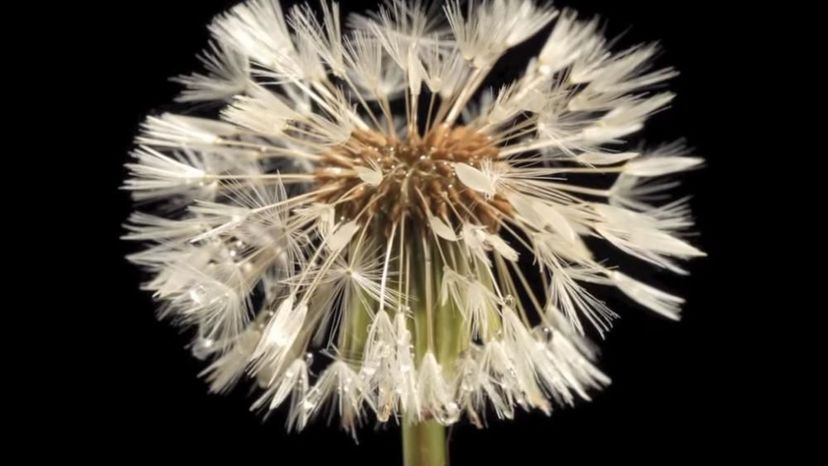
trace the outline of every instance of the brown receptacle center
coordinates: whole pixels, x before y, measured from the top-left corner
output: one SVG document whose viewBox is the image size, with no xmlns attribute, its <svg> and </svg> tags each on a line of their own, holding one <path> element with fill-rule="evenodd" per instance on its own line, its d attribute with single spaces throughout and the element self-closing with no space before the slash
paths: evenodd
<svg viewBox="0 0 828 466">
<path fill-rule="evenodd" d="M 462 126 L 452 128 L 438 126 L 422 137 L 410 138 L 402 141 L 371 131 L 355 131 L 348 142 L 327 152 L 314 174 L 320 186 L 336 185 L 336 189 L 326 191 L 320 195 L 320 201 L 336 205 L 338 215 L 345 219 L 352 219 L 364 211 L 392 225 L 404 216 L 418 220 L 427 220 L 428 213 L 452 223 L 459 218 L 484 225 L 493 230 L 497 229 L 500 216 L 512 212 L 506 199 L 498 195 L 489 198 L 463 185 L 455 174 L 454 163 L 463 163 L 479 169 L 485 162 L 495 162 L 499 151 L 489 136 Z M 357 167 L 365 167 L 382 173 L 382 180 L 376 187 L 366 183 L 353 171 Z"/>
</svg>

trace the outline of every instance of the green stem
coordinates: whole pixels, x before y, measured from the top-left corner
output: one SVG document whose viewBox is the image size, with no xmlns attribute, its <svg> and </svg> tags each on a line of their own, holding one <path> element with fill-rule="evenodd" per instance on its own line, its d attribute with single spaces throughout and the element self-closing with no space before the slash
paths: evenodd
<svg viewBox="0 0 828 466">
<path fill-rule="evenodd" d="M 417 423 L 402 421 L 403 446 L 404 466 L 448 466 L 448 454 L 446 428 L 435 421 L 428 421 Z"/>
<path fill-rule="evenodd" d="M 420 299 L 415 309 L 412 328 L 415 358 L 418 366 L 427 352 L 433 351 L 442 365 L 450 367 L 455 356 L 452 345 L 457 337 L 451 317 L 450 309 L 443 309 L 432 300 L 432 310 L 426 309 L 427 304 L 425 299 Z M 403 419 L 402 424 L 402 431 L 404 466 L 447 466 L 449 458 L 446 427 L 433 420 L 419 422 Z M 418 296 L 425 297 L 427 287 L 431 286 L 433 290 L 439 288 L 441 268 L 416 259 L 413 264 L 413 275 L 412 292 Z M 413 243 L 408 246 L 408 254 L 416 254 L 420 257 L 433 257 L 434 251 L 423 251 L 421 245 Z M 431 276 L 432 283 L 426 284 L 423 279 Z M 425 267 L 434 267 L 429 272 Z M 433 334 L 433 340 L 427 337 Z"/>
</svg>

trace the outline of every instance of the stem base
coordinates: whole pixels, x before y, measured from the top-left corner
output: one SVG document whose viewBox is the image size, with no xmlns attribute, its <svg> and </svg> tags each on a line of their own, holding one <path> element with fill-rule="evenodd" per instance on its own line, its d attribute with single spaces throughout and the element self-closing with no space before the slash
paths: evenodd
<svg viewBox="0 0 828 466">
<path fill-rule="evenodd" d="M 411 423 L 403 421 L 402 425 L 403 447 L 404 466 L 448 466 L 448 456 L 446 428 L 435 421 L 429 421 L 418 423 Z"/>
</svg>

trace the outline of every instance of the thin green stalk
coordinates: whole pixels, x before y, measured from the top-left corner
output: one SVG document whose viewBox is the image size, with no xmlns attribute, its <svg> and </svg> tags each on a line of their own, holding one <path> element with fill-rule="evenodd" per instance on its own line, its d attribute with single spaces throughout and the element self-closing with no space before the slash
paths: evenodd
<svg viewBox="0 0 828 466">
<path fill-rule="evenodd" d="M 431 310 L 425 308 L 428 304 L 428 299 L 417 300 L 418 306 L 414 310 L 413 334 L 414 352 L 418 365 L 427 351 L 433 351 L 444 370 L 451 367 L 459 351 L 458 344 L 459 335 L 462 330 L 462 321 L 457 310 L 450 304 L 442 306 L 433 301 Z M 447 432 L 446 427 L 433 420 L 418 423 L 404 420 L 402 426 L 404 466 L 448 466 Z M 429 285 L 433 290 L 438 288 L 442 271 L 427 261 L 424 265 L 415 260 L 414 281 L 413 292 L 420 296 L 425 296 Z M 437 250 L 424 251 L 412 243 L 410 251 L 425 257 L 433 257 Z M 429 276 L 433 283 L 427 284 L 421 281 Z M 419 270 L 420 267 L 434 267 L 430 270 Z M 427 337 L 432 334 L 433 340 Z"/>
<path fill-rule="evenodd" d="M 419 423 L 402 422 L 402 428 L 403 446 L 404 466 L 447 466 L 448 453 L 446 428 L 435 421 L 428 421 Z"/>
</svg>

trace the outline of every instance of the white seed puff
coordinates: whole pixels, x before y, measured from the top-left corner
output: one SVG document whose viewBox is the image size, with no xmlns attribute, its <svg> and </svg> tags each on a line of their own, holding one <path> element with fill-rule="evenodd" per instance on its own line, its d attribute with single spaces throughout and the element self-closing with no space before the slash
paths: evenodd
<svg viewBox="0 0 828 466">
<path fill-rule="evenodd" d="M 550 412 L 610 383 L 594 363 L 595 350 L 586 337 L 605 334 L 618 315 L 598 297 L 612 287 L 635 303 L 668 318 L 678 320 L 683 299 L 628 275 L 589 248 L 603 239 L 618 253 L 684 275 L 679 261 L 705 255 L 685 239 L 692 223 L 686 199 L 669 200 L 673 175 L 702 165 L 678 143 L 647 150 L 625 150 L 625 140 L 642 129 L 647 118 L 667 107 L 674 95 L 653 89 L 677 73 L 650 65 L 659 48 L 651 43 L 613 52 L 597 21 L 545 3 L 517 0 L 476 0 L 441 4 L 418 0 L 388 0 L 375 12 L 343 18 L 336 2 L 282 9 L 278 0 L 249 0 L 221 15 L 208 27 L 213 37 L 202 59 L 206 70 L 175 78 L 185 87 L 177 101 L 201 108 L 148 117 L 139 134 L 124 189 L 131 191 L 140 209 L 129 218 L 127 238 L 147 245 L 129 258 L 153 275 L 144 286 L 158 299 L 162 316 L 194 330 L 193 354 L 209 360 L 203 374 L 213 391 L 222 392 L 247 379 L 261 388 L 252 408 L 265 412 L 287 404 L 289 429 L 300 429 L 321 413 L 335 413 L 343 428 L 352 432 L 365 423 L 437 421 L 449 425 L 464 417 L 482 427 L 488 414 L 511 419 L 517 408 Z M 485 81 L 499 59 L 513 47 L 536 35 L 543 35 L 538 56 L 528 62 L 524 75 L 510 85 L 490 90 Z"/>
</svg>

